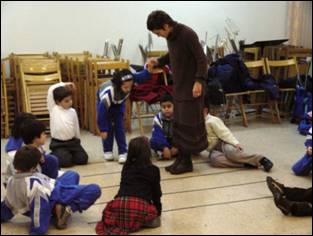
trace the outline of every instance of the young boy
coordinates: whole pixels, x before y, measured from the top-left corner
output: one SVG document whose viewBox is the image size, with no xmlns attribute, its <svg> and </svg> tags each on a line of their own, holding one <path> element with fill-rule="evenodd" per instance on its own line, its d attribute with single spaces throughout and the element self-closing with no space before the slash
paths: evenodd
<svg viewBox="0 0 313 236">
<path fill-rule="evenodd" d="M 208 150 L 210 152 L 209 157 L 210 161 L 210 165 L 214 167 L 220 167 L 241 168 L 245 167 L 250 168 L 252 167 L 257 168 L 262 166 L 267 173 L 273 168 L 273 164 L 270 160 L 263 156 L 259 154 L 248 154 L 244 152 L 242 147 L 239 142 L 225 125 L 221 119 L 209 114 L 209 105 L 205 101 L 204 116 L 205 114 L 207 135 L 209 145 Z"/>
<path fill-rule="evenodd" d="M 55 181 L 40 173 L 36 172 L 36 168 L 43 156 L 37 148 L 28 145 L 23 147 L 17 151 L 13 163 L 14 167 L 18 172 L 10 178 L 7 186 L 6 197 L 1 203 L 1 223 L 6 222 L 13 218 L 15 214 L 22 214 L 31 218 L 30 234 L 45 234 L 48 230 L 50 222 L 51 214 L 54 214 L 56 218 L 56 228 L 63 229 L 67 227 L 67 222 L 72 212 L 80 211 L 88 209 L 96 200 L 102 194 L 99 186 L 92 184 L 83 186 L 78 184 L 79 180 L 79 176 L 76 172 L 69 171 L 63 174 L 60 178 Z"/>
<path fill-rule="evenodd" d="M 48 108 L 50 115 L 50 120 L 51 138 L 50 148 L 53 154 L 59 158 L 59 163 L 60 167 L 70 167 L 74 165 L 83 165 L 87 164 L 88 160 L 88 156 L 86 152 L 81 145 L 80 136 L 80 131 L 78 119 L 76 111 L 72 107 L 72 96 L 74 87 L 74 83 L 63 83 L 61 82 L 50 87 L 48 91 L 48 96 L 47 100 Z"/>
<path fill-rule="evenodd" d="M 41 122 L 37 120 L 31 120 L 27 122 L 26 121 L 21 131 L 22 138 L 24 142 L 26 145 L 30 145 L 36 147 L 42 154 L 42 158 L 40 161 L 39 172 L 43 172 L 42 173 L 50 178 L 56 179 L 58 177 L 59 163 L 57 157 L 51 154 L 47 154 L 43 148 L 46 142 L 47 135 L 46 134 L 46 129 L 45 125 Z"/>
<path fill-rule="evenodd" d="M 174 110 L 173 98 L 170 94 L 166 93 L 160 98 L 160 102 L 161 110 L 154 118 L 152 134 L 150 141 L 151 148 L 160 156 L 165 159 L 171 159 L 171 157 L 176 156 L 178 152 L 177 148 L 173 147 L 172 143 L 173 133 L 173 108 Z"/>
<path fill-rule="evenodd" d="M 46 129 L 45 125 L 39 121 L 35 119 L 30 119 L 32 120 L 25 121 L 21 130 L 21 136 L 22 140 L 26 145 L 30 145 L 38 149 L 42 153 L 42 157 L 39 162 L 39 164 L 36 169 L 38 172 L 42 173 L 50 178 L 55 179 L 58 177 L 59 171 L 58 172 L 59 166 L 58 159 L 54 155 L 46 154 L 42 146 L 45 144 L 46 138 L 46 132 L 45 134 Z M 14 158 L 12 158 L 8 165 L 5 175 L 6 179 L 5 184 L 12 175 L 17 174 L 13 164 Z"/>
</svg>

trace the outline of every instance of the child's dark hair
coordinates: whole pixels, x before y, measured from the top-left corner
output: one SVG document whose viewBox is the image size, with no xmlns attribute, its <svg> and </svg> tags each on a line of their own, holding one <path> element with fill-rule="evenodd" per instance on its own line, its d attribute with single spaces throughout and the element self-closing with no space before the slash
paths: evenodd
<svg viewBox="0 0 313 236">
<path fill-rule="evenodd" d="M 25 123 L 21 130 L 21 135 L 23 140 L 26 145 L 28 144 L 32 144 L 35 138 L 40 138 L 41 134 L 45 132 L 46 130 L 46 129 L 45 125 L 41 122 L 37 120 L 30 120 L 26 122 Z"/>
<path fill-rule="evenodd" d="M 73 91 L 68 87 L 66 86 L 62 86 L 55 88 L 53 91 L 53 97 L 56 103 L 59 103 L 60 102 L 65 98 L 69 96 L 72 96 L 73 95 Z"/>
<path fill-rule="evenodd" d="M 167 25 L 172 26 L 176 23 L 175 22 L 166 12 L 159 10 L 157 10 L 150 13 L 147 20 L 147 29 L 151 31 L 156 30 L 164 29 L 164 24 L 169 24 Z"/>
<path fill-rule="evenodd" d="M 121 69 L 123 70 L 116 71 L 114 72 L 113 77 L 111 80 L 114 86 L 118 88 L 120 88 L 122 86 L 123 82 L 127 81 L 132 80 L 134 79 L 133 75 L 130 70 L 126 69 Z"/>
<path fill-rule="evenodd" d="M 146 167 L 152 165 L 151 158 L 151 150 L 148 138 L 143 136 L 141 136 L 132 139 L 129 144 L 128 152 L 127 156 L 127 160 L 125 164 L 125 167 Z"/>
<path fill-rule="evenodd" d="M 160 99 L 160 104 L 161 104 L 165 102 L 169 102 L 173 103 L 173 98 L 171 94 L 170 93 L 166 93 L 162 95 Z"/>
<path fill-rule="evenodd" d="M 16 153 L 14 157 L 13 164 L 14 168 L 19 171 L 26 172 L 30 171 L 31 169 L 36 167 L 39 163 L 40 160 L 42 156 L 41 152 L 35 147 L 28 145 L 21 147 Z"/>
<path fill-rule="evenodd" d="M 12 129 L 11 134 L 13 138 L 18 139 L 21 137 L 21 129 L 24 124 L 27 120 L 35 120 L 36 118 L 33 114 L 29 113 L 22 112 L 18 114 L 17 115 L 14 120 L 14 123 Z"/>
</svg>

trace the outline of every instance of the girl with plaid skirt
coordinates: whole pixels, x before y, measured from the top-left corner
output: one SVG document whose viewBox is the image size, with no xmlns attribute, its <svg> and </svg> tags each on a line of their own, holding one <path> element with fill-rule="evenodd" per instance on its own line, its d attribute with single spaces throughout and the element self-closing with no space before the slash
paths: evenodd
<svg viewBox="0 0 313 236">
<path fill-rule="evenodd" d="M 159 168 L 151 164 L 151 153 L 149 141 L 146 137 L 137 137 L 130 141 L 129 146 L 127 160 L 122 170 L 120 188 L 114 200 L 108 203 L 103 212 L 102 220 L 97 224 L 96 229 L 97 234 L 102 235 L 125 235 L 137 231 L 143 227 L 160 227 L 160 217 L 162 209 L 161 198 L 162 195 L 160 183 L 160 173 Z"/>
</svg>

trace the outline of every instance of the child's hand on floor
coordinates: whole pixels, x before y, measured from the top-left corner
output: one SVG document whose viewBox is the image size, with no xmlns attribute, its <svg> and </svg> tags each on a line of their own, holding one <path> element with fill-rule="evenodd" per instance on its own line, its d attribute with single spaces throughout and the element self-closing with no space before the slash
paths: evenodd
<svg viewBox="0 0 313 236">
<path fill-rule="evenodd" d="M 163 158 L 168 160 L 171 159 L 171 150 L 169 148 L 165 147 L 163 150 Z"/>
<path fill-rule="evenodd" d="M 106 132 L 100 132 L 100 135 L 103 140 L 106 140 L 107 138 L 108 133 Z"/>
</svg>

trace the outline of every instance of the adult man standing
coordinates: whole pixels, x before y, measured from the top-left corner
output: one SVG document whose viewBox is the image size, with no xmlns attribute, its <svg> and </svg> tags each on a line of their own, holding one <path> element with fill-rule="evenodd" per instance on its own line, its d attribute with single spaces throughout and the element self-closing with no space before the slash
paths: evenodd
<svg viewBox="0 0 313 236">
<path fill-rule="evenodd" d="M 207 71 L 208 67 L 207 60 L 196 34 L 192 29 L 182 24 L 176 22 L 166 13 L 162 11 L 154 11 L 148 16 L 147 23 L 147 28 L 158 36 L 166 38 L 169 50 L 168 54 L 156 60 L 151 60 L 147 63 L 151 65 L 161 67 L 169 63 L 173 72 L 174 90 L 173 96 L 174 98 L 174 112 L 173 139 L 174 145 L 179 149 L 179 155 L 173 164 L 165 168 L 172 174 L 179 174 L 193 171 L 191 155 L 203 151 L 208 145 L 206 135 L 205 123 L 203 113 L 203 98 L 204 82 L 207 75 Z"/>
</svg>

